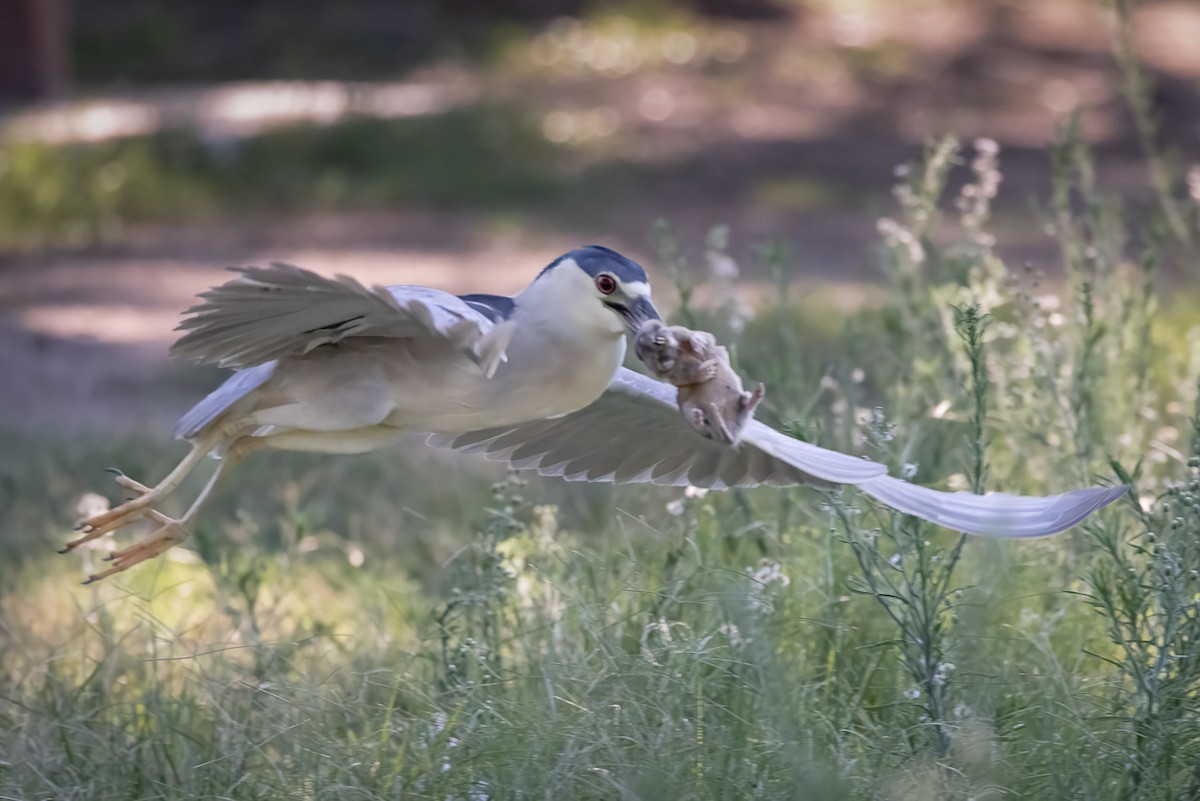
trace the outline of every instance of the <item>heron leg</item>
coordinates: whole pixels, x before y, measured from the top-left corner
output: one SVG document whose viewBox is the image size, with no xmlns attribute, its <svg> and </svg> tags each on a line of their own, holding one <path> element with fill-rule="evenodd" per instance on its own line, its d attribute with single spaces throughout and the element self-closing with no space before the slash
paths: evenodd
<svg viewBox="0 0 1200 801">
<path fill-rule="evenodd" d="M 111 563 L 111 567 L 90 576 L 82 583 L 86 585 L 123 571 L 137 564 L 160 555 L 170 548 L 184 541 L 191 535 L 196 518 L 223 477 L 249 453 L 264 444 L 262 437 L 242 437 L 231 444 L 221 462 L 197 497 L 182 517 L 178 519 L 171 518 L 153 509 L 146 511 L 143 516 L 160 525 L 145 539 L 124 549 L 112 552 L 104 561 Z"/>
<path fill-rule="evenodd" d="M 115 468 L 111 469 L 119 486 L 137 493 L 134 497 L 110 510 L 81 521 L 77 528 L 81 535 L 64 546 L 58 553 L 66 553 L 85 543 L 105 534 L 125 526 L 137 519 L 144 517 L 151 506 L 174 491 L 213 448 L 215 444 L 211 437 L 194 441 L 190 452 L 163 480 L 153 487 L 149 487 L 126 476 Z"/>
</svg>

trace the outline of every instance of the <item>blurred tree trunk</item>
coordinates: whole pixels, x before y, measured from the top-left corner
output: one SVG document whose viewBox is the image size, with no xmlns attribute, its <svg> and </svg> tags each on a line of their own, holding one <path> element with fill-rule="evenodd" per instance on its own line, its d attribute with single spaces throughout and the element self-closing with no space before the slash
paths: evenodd
<svg viewBox="0 0 1200 801">
<path fill-rule="evenodd" d="M 0 0 L 0 100 L 9 99 L 31 100 L 55 96 L 65 89 L 67 78 L 68 43 L 66 0 Z"/>
</svg>

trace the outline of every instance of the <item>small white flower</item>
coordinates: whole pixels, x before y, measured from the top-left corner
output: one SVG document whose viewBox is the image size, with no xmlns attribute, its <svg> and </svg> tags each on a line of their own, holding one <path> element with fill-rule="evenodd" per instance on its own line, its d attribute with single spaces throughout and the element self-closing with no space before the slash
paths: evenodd
<svg viewBox="0 0 1200 801">
<path fill-rule="evenodd" d="M 919 467 L 919 463 L 905 462 L 901 469 L 901 476 L 906 480 L 911 480 L 916 477 Z"/>
<path fill-rule="evenodd" d="M 1036 297 L 1034 300 L 1035 304 L 1040 308 L 1046 311 L 1053 311 L 1061 308 L 1061 298 L 1055 294 L 1046 294 Z"/>
<path fill-rule="evenodd" d="M 683 514 L 684 508 L 684 503 L 683 499 L 676 499 L 666 503 L 666 511 L 673 516 L 679 516 Z"/>
<path fill-rule="evenodd" d="M 720 281 L 735 281 L 739 276 L 739 269 L 735 260 L 725 253 L 714 250 L 708 250 L 706 256 L 713 279 Z"/>
<path fill-rule="evenodd" d="M 956 666 L 950 662 L 938 663 L 933 679 L 934 683 L 940 686 L 944 685 L 951 674 L 956 670 Z"/>
<path fill-rule="evenodd" d="M 889 560 L 889 564 L 894 568 L 899 569 L 902 560 L 900 554 L 896 552 Z"/>
<path fill-rule="evenodd" d="M 709 489 L 690 485 L 685 488 L 684 493 L 685 497 L 695 499 L 703 498 L 709 493 Z"/>
<path fill-rule="evenodd" d="M 1188 188 L 1189 194 L 1194 201 L 1200 203 L 1200 165 L 1191 167 L 1187 174 L 1186 181 Z"/>
<path fill-rule="evenodd" d="M 88 492 L 81 497 L 78 502 L 75 510 L 78 517 L 83 518 L 87 518 L 94 517 L 109 511 L 110 507 L 108 499 L 96 493 Z"/>
<path fill-rule="evenodd" d="M 916 688 L 910 688 L 904 692 L 904 696 L 910 700 L 918 700 L 921 696 L 921 691 Z"/>
<path fill-rule="evenodd" d="M 877 223 L 877 231 L 887 242 L 891 247 L 900 247 L 906 250 L 910 261 L 915 264 L 923 263 L 925 259 L 925 253 L 922 246 L 913 232 L 892 218 L 882 218 Z M 906 186 L 898 189 L 908 189 Z M 905 198 L 901 198 L 902 203 Z"/>
<path fill-rule="evenodd" d="M 718 633 L 725 635 L 729 641 L 731 646 L 737 647 L 748 642 L 748 639 L 744 638 L 739 629 L 734 623 L 724 623 L 718 629 Z"/>
<path fill-rule="evenodd" d="M 995 157 L 999 152 L 999 147 L 997 142 L 993 139 L 981 137 L 975 140 L 974 145 L 977 152 L 981 155 Z"/>
<path fill-rule="evenodd" d="M 778 562 L 771 562 L 765 559 L 760 562 L 760 567 L 754 572 L 753 577 L 755 581 L 764 585 L 776 582 L 783 586 L 788 586 L 790 583 L 790 577 L 783 573 Z"/>
</svg>

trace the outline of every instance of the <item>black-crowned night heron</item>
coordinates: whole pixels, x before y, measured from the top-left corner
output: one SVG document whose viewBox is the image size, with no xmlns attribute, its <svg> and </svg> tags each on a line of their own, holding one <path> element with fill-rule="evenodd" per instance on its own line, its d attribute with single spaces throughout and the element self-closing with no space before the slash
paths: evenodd
<svg viewBox="0 0 1200 801">
<path fill-rule="evenodd" d="M 432 432 L 427 441 L 569 480 L 722 488 L 768 484 L 851 485 L 898 510 L 962 532 L 1007 537 L 1034 537 L 1063 531 L 1125 492 L 1123 487 L 1082 489 L 1047 498 L 939 492 L 887 476 L 885 466 L 799 441 L 752 420 L 736 448 L 698 436 L 675 408 L 675 388 L 622 367 L 627 333 L 636 333 L 642 323 L 659 317 L 643 267 L 605 247 L 576 249 L 552 262 L 517 296 L 455 295 L 422 286 L 366 287 L 347 277 L 331 279 L 288 265 L 240 269 L 238 278 L 204 293 L 181 326 L 186 332 L 172 349 L 176 356 L 233 368 L 238 371 L 179 420 L 176 434 L 192 443 L 192 451 L 157 485 L 150 488 L 118 473 L 117 482 L 137 497 L 80 525 L 81 534 L 64 551 L 143 518 L 160 525 L 146 540 L 108 556 L 113 566 L 88 580 L 100 579 L 158 555 L 187 537 L 197 513 L 220 477 L 249 452 L 260 447 L 351 454 L 391 445 L 404 431 Z M 209 454 L 222 458 L 219 467 L 182 519 L 171 519 L 152 508 Z"/>
</svg>

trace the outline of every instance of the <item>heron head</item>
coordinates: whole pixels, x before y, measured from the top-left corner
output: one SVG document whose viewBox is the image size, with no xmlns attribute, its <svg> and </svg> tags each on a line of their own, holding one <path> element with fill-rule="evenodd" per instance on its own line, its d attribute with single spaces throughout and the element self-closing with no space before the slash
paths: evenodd
<svg viewBox="0 0 1200 801">
<path fill-rule="evenodd" d="M 561 257 L 548 267 L 544 273 L 561 270 L 575 272 L 570 284 L 578 287 L 577 292 L 588 295 L 587 302 L 599 304 L 599 308 L 615 316 L 620 324 L 631 334 L 636 334 L 646 320 L 662 318 L 651 301 L 651 289 L 644 269 L 637 263 L 606 247 L 593 245 L 573 250 Z"/>
</svg>

